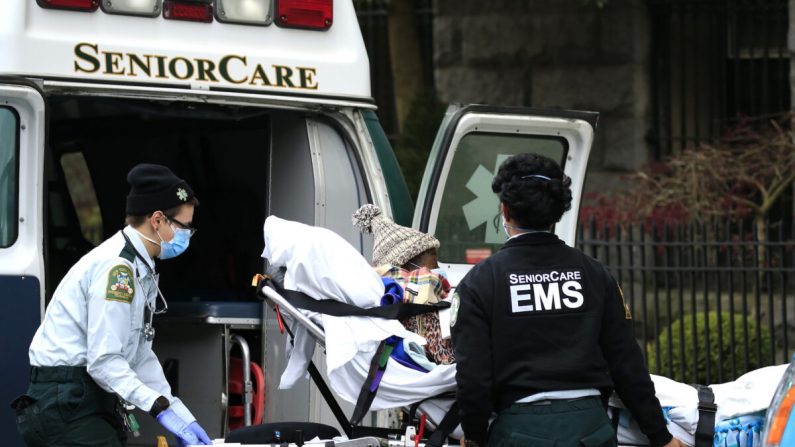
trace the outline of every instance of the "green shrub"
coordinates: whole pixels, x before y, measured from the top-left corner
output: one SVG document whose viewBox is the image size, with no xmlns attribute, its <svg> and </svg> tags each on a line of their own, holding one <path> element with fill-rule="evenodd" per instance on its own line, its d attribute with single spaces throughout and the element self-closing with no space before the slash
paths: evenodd
<svg viewBox="0 0 795 447">
<path fill-rule="evenodd" d="M 648 365 L 651 373 L 669 376 L 669 332 L 671 337 L 670 350 L 672 354 L 672 374 L 670 378 L 680 382 L 706 384 L 729 381 L 749 371 L 768 365 L 771 358 L 771 336 L 768 328 L 764 325 L 760 325 L 761 343 L 761 352 L 757 353 L 757 325 L 755 321 L 741 314 L 720 313 L 723 346 L 718 345 L 718 312 L 709 312 L 709 350 L 705 353 L 706 326 L 704 312 L 695 314 L 697 350 L 693 353 L 693 315 L 685 315 L 672 323 L 670 327 L 662 330 L 656 341 L 648 342 Z M 748 369 L 745 368 L 746 345 L 744 328 L 747 323 Z M 684 328 L 684 355 L 682 356 L 680 338 Z M 658 368 L 655 346 L 659 346 L 660 354 L 660 364 Z M 733 318 L 735 340 L 731 340 L 731 322 Z M 736 372 L 735 376 L 732 366 L 732 352 L 734 353 Z M 693 377 L 693 363 L 698 365 L 696 378 Z M 685 364 L 684 377 L 681 368 L 682 358 Z M 709 379 L 707 375 L 707 361 L 709 361 Z M 721 372 L 719 380 L 718 367 Z"/>
</svg>

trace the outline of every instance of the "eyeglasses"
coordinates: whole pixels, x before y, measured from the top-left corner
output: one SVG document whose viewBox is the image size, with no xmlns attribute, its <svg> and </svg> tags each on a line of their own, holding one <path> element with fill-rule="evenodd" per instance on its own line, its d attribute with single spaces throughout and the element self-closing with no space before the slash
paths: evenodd
<svg viewBox="0 0 795 447">
<path fill-rule="evenodd" d="M 190 231 L 190 236 L 192 237 L 197 231 L 197 229 L 187 225 L 172 217 L 166 216 L 165 216 L 168 220 L 175 223 L 183 229 Z"/>
</svg>

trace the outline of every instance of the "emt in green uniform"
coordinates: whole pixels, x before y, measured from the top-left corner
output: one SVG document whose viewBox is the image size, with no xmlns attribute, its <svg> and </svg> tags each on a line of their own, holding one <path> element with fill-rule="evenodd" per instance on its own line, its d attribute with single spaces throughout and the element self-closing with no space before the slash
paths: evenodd
<svg viewBox="0 0 795 447">
<path fill-rule="evenodd" d="M 126 431 L 136 431 L 137 422 L 127 413 L 133 406 L 150 413 L 181 442 L 192 444 L 212 444 L 210 439 L 184 404 L 172 395 L 161 366 L 152 349 L 154 315 L 165 311 L 167 303 L 158 289 L 154 258 L 170 259 L 184 252 L 194 231 L 191 227 L 195 207 L 198 203 L 190 186 L 164 166 L 140 163 L 128 173 L 131 189 L 126 202 L 127 226 L 84 256 L 70 269 L 57 288 L 30 346 L 31 380 L 27 393 L 13 402 L 20 434 L 29 446 L 126 446 Z"/>
<path fill-rule="evenodd" d="M 466 439 L 481 445 L 496 446 L 575 447 L 616 446 L 615 433 L 605 411 L 603 399 L 614 387 L 654 447 L 678 447 L 683 445 L 668 432 L 661 408 L 639 347 L 633 337 L 631 316 L 617 283 L 600 263 L 558 239 L 550 229 L 571 206 L 570 180 L 553 160 L 533 154 L 520 154 L 505 160 L 493 181 L 492 189 L 499 196 L 504 229 L 509 238 L 499 252 L 474 267 L 459 284 L 452 302 L 452 339 L 457 361 L 457 400 Z M 489 431 L 488 424 L 493 412 L 498 414 Z"/>
</svg>

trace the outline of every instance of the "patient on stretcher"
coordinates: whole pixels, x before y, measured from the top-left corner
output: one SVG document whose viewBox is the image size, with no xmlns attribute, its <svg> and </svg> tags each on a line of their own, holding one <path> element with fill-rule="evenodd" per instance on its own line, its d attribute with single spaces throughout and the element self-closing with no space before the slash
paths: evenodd
<svg viewBox="0 0 795 447">
<path fill-rule="evenodd" d="M 265 220 L 264 231 L 265 245 L 263 255 L 273 268 L 285 268 L 283 288 L 302 293 L 316 300 L 334 300 L 366 309 L 380 306 L 385 293 L 384 280 L 358 250 L 332 231 L 270 216 Z M 371 368 L 371 362 L 382 342 L 393 336 L 422 347 L 427 344 L 426 339 L 406 329 L 399 321 L 381 318 L 356 316 L 334 316 L 306 311 L 301 311 L 324 330 L 325 335 L 326 369 L 331 388 L 346 401 L 355 403 Z M 455 365 L 437 365 L 427 372 L 410 367 L 390 357 L 379 380 L 378 391 L 370 407 L 371 410 L 402 407 L 455 390 Z M 306 376 L 306 369 L 315 349 L 315 338 L 303 327 L 297 324 L 294 328 L 295 340 L 291 347 L 287 367 L 282 373 L 279 389 L 291 388 L 300 379 Z"/>
<path fill-rule="evenodd" d="M 353 224 L 365 233 L 370 233 L 374 235 L 373 265 L 380 276 L 394 279 L 403 288 L 403 303 L 433 304 L 446 299 L 450 290 L 450 285 L 438 265 L 437 250 L 440 244 L 435 237 L 397 224 L 383 214 L 377 206 L 369 204 L 361 207 L 353 215 Z M 425 351 L 428 359 L 435 364 L 449 365 L 456 362 L 449 334 L 445 337 L 441 328 L 438 313 L 433 312 L 400 320 L 406 329 L 426 339 Z"/>
</svg>

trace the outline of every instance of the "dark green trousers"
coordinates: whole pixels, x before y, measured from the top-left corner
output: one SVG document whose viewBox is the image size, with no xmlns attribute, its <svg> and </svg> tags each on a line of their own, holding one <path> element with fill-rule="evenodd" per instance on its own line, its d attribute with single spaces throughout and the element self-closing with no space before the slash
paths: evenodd
<svg viewBox="0 0 795 447">
<path fill-rule="evenodd" d="M 616 447 L 615 433 L 599 397 L 588 397 L 571 400 L 551 400 L 529 404 L 515 404 L 499 413 L 490 430 L 488 441 L 488 447 L 611 447 Z"/>
<path fill-rule="evenodd" d="M 15 401 L 14 405 L 17 412 L 17 424 L 19 432 L 27 445 L 32 447 L 47 446 L 108 446 L 117 447 L 126 445 L 126 435 L 121 418 L 117 411 L 117 400 L 116 396 L 101 389 L 86 372 L 85 368 L 73 367 L 33 367 L 31 373 L 31 382 L 26 395 Z"/>
</svg>

